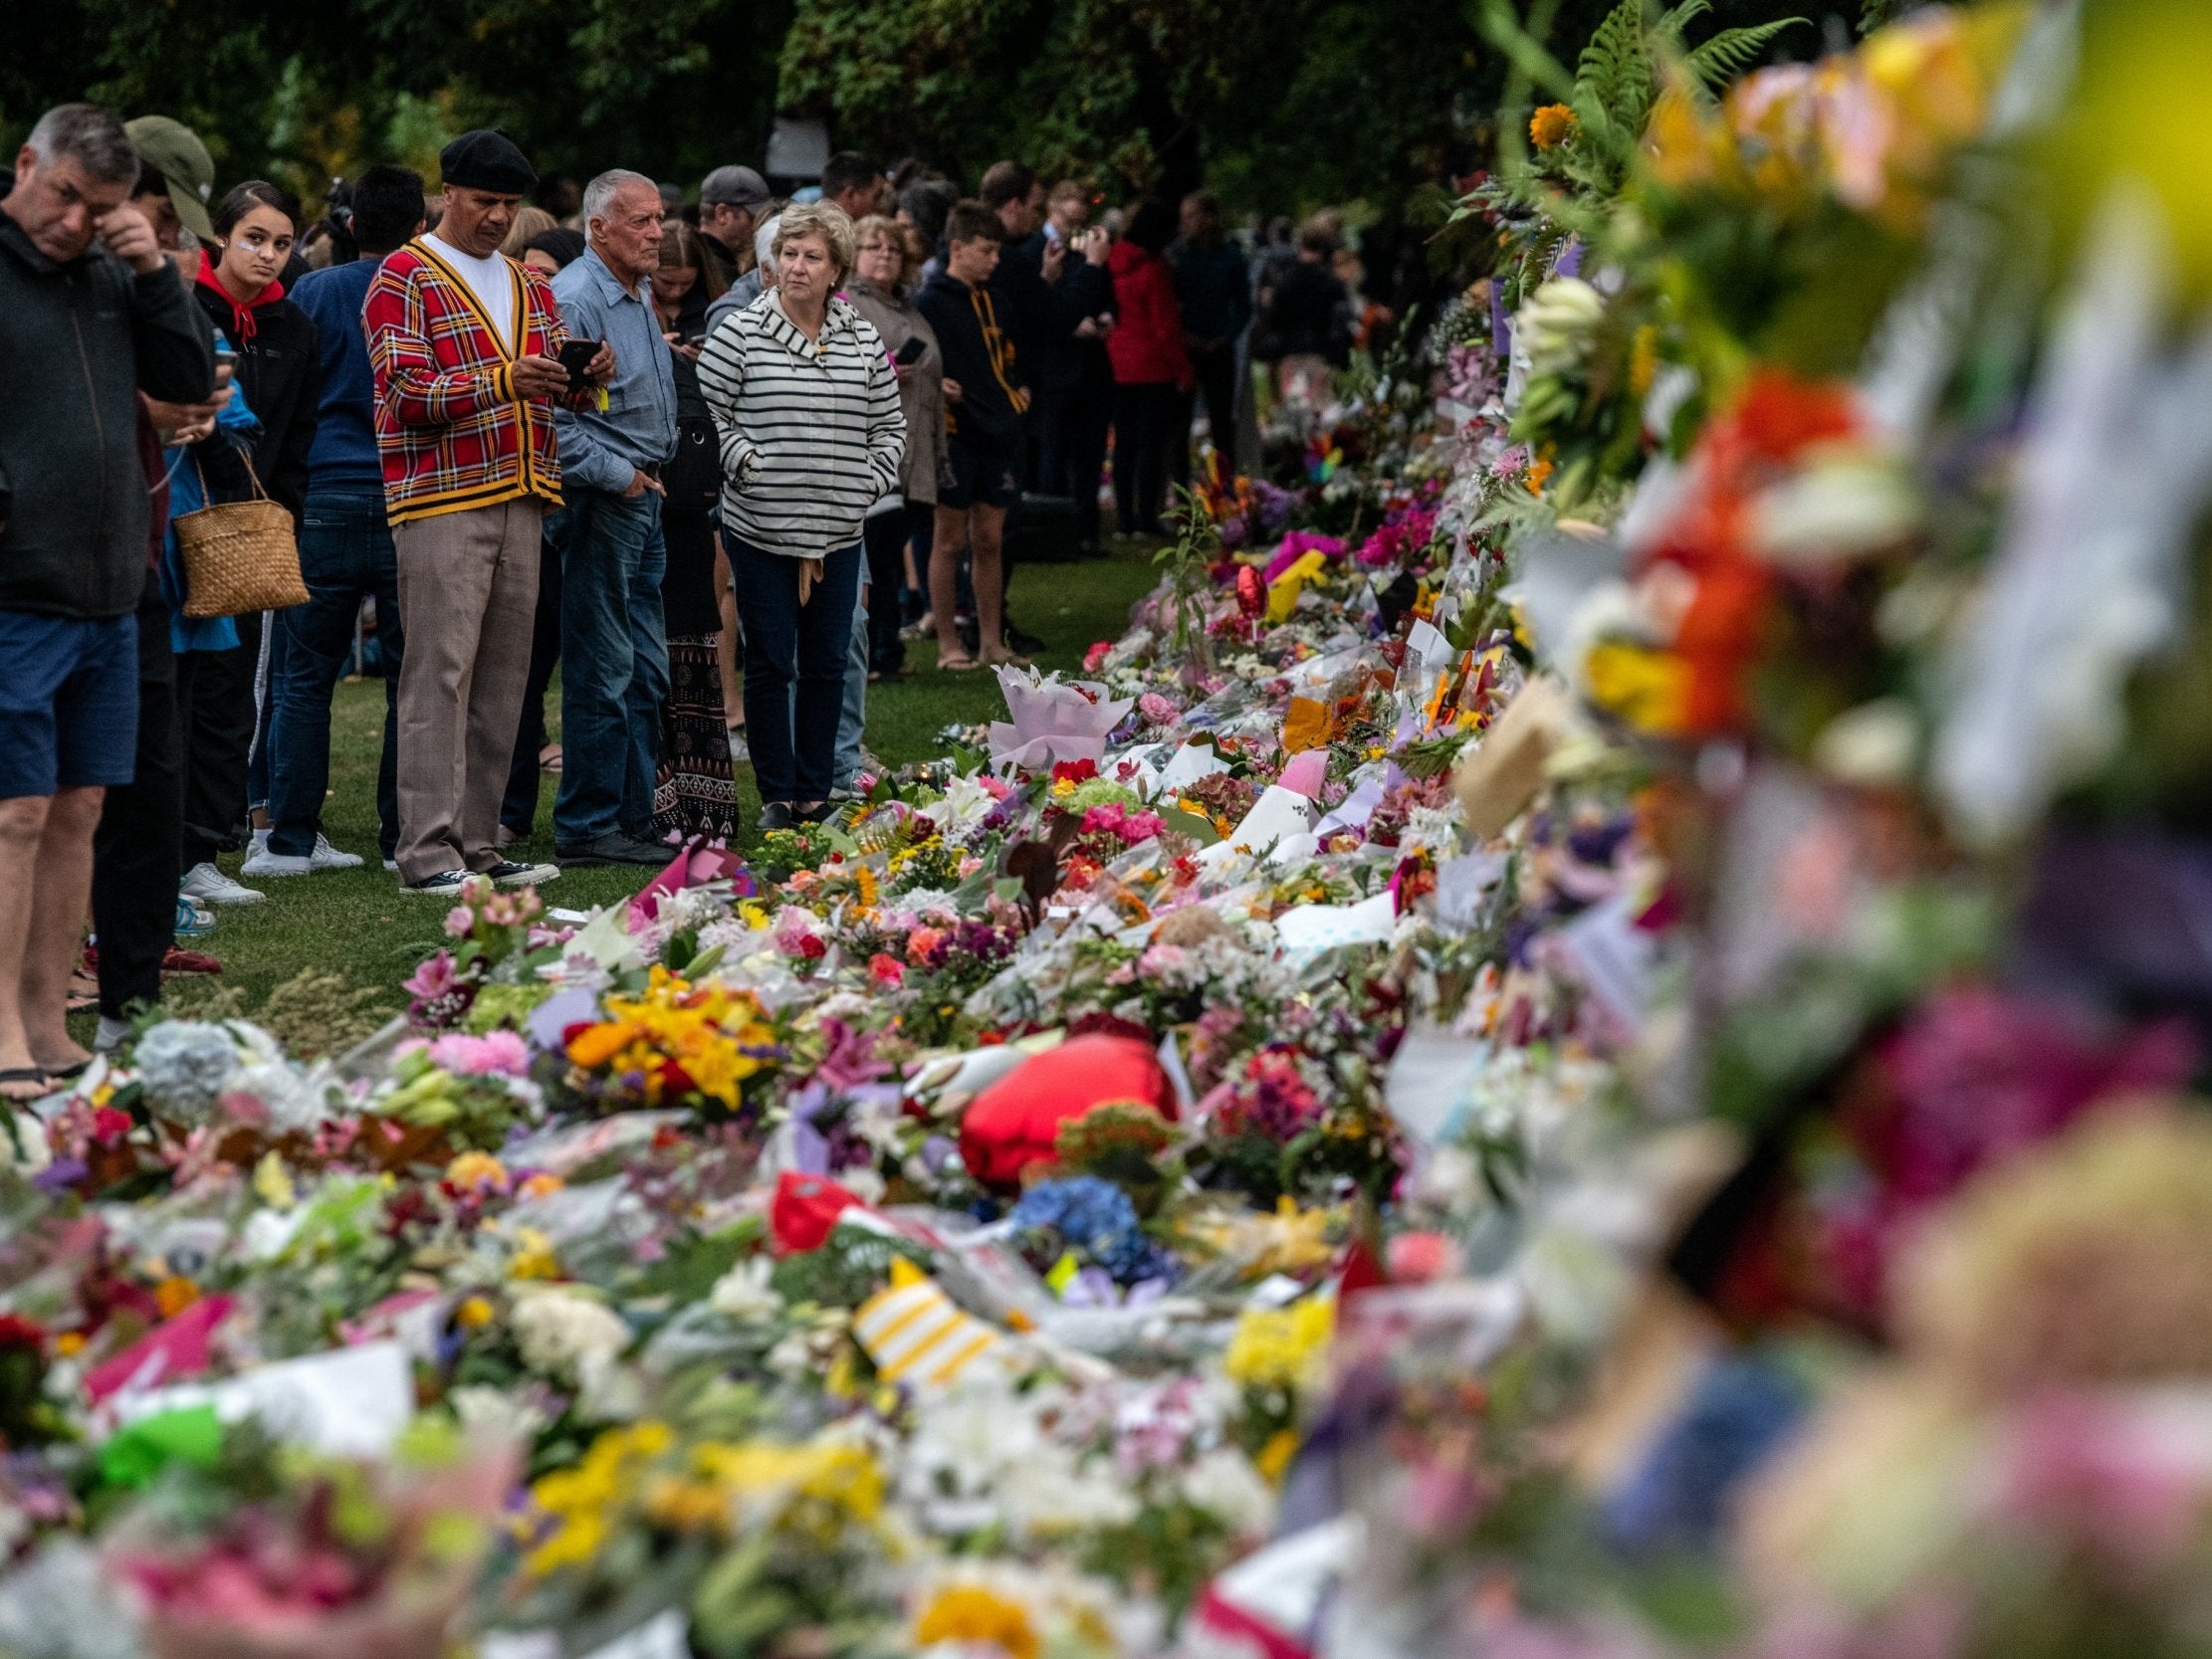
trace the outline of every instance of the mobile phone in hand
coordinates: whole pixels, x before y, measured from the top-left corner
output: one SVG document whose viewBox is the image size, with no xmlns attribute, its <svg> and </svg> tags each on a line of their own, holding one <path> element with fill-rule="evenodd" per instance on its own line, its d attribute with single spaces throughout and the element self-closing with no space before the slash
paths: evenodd
<svg viewBox="0 0 2212 1659">
<path fill-rule="evenodd" d="M 602 342 L 591 339 L 579 340 L 571 339 L 562 343 L 558 351 L 558 359 L 567 373 L 570 391 L 581 391 L 587 385 L 586 372 L 589 365 L 598 352 Z"/>
<path fill-rule="evenodd" d="M 912 366 L 927 351 L 927 344 L 918 334 L 910 336 L 894 354 L 893 361 L 902 367 Z"/>
</svg>

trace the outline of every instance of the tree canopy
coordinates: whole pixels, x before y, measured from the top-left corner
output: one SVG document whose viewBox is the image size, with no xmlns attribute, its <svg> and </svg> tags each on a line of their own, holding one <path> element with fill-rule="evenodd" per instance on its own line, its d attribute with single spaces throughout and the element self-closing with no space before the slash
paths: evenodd
<svg viewBox="0 0 2212 1659">
<path fill-rule="evenodd" d="M 18 140 L 43 106 L 88 96 L 127 113 L 169 112 L 203 133 L 225 182 L 258 173 L 282 178 L 313 200 L 330 176 L 392 158 L 433 169 L 438 144 L 467 125 L 500 124 L 524 144 L 543 172 L 584 174 L 615 162 L 692 185 L 712 165 L 759 158 L 774 111 L 822 117 L 837 144 L 921 157 L 967 181 L 996 157 L 1016 154 L 1047 170 L 1086 168 L 1114 191 L 1213 184 L 1235 204 L 1281 210 L 1362 195 L 1383 203 L 1478 162 L 1507 66 L 1479 29 L 1478 8 L 1402 0 L 672 0 L 644 8 L 600 0 L 320 0 L 280 7 L 242 0 L 50 0 L 37 30 L 17 29 L 0 67 L 0 131 Z M 1570 52 L 1607 10 L 1604 0 L 1536 0 L 1552 13 L 1551 36 Z M 1732 23 L 1821 8 L 1766 0 L 1723 0 L 1715 12 Z"/>
</svg>

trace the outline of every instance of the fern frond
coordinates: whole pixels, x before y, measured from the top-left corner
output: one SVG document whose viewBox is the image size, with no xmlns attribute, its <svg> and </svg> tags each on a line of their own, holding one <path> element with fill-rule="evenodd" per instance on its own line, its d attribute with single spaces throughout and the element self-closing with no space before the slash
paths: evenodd
<svg viewBox="0 0 2212 1659">
<path fill-rule="evenodd" d="M 1723 30 L 1688 53 L 1686 61 L 1693 75 L 1707 90 L 1716 92 L 1756 63 L 1771 42 L 1788 29 L 1806 23 L 1805 19 L 1792 17 L 1754 26 L 1744 26 Z"/>
<path fill-rule="evenodd" d="M 1712 11 L 1711 0 L 1681 0 L 1681 3 L 1666 10 L 1653 22 L 1651 32 L 1654 39 L 1678 46 L 1688 24 Z"/>
</svg>

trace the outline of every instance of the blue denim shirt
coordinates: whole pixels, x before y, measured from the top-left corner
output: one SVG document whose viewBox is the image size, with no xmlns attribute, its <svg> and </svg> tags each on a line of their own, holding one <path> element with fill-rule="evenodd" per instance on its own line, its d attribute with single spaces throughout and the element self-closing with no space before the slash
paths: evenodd
<svg viewBox="0 0 2212 1659">
<path fill-rule="evenodd" d="M 593 248 L 558 274 L 551 283 L 570 338 L 607 340 L 617 361 L 602 410 L 555 409 L 555 427 L 564 483 L 618 493 L 628 490 L 634 471 L 667 461 L 674 453 L 677 435 L 677 408 L 672 356 L 651 302 L 649 281 L 640 281 L 636 295 L 626 291 Z"/>
</svg>

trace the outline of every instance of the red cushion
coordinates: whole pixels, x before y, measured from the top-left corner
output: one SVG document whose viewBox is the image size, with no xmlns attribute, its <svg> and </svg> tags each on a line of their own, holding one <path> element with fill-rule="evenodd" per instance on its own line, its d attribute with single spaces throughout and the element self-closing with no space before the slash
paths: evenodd
<svg viewBox="0 0 2212 1659">
<path fill-rule="evenodd" d="M 1027 1061 L 979 1095 L 964 1114 L 960 1146 L 969 1171 L 988 1186 L 1014 1187 L 1029 1164 L 1051 1160 L 1061 1125 L 1109 1102 L 1138 1102 L 1172 1120 L 1176 1117 L 1175 1092 L 1151 1045 L 1128 1037 L 1097 1034 L 1073 1038 Z"/>
</svg>

